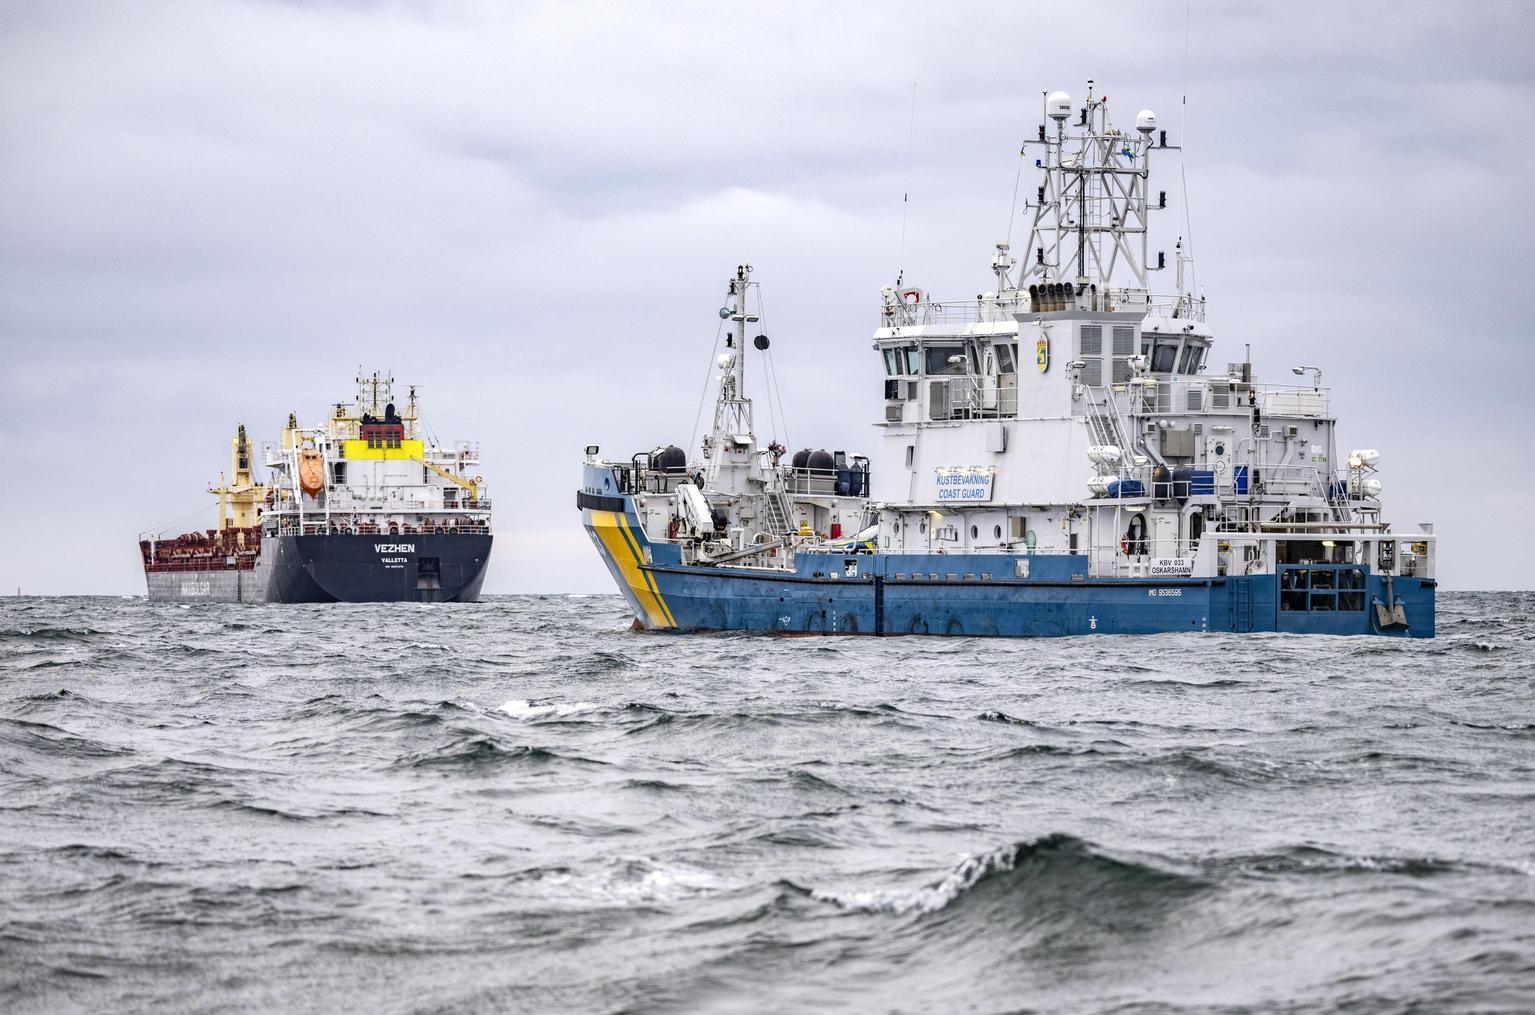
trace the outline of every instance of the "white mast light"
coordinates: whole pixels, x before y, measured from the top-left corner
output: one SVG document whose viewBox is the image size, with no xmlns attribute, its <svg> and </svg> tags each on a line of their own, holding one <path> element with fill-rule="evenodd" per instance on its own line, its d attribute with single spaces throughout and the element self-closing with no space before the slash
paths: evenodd
<svg viewBox="0 0 1535 1015">
<path fill-rule="evenodd" d="M 1063 91 L 1056 91 L 1049 94 L 1046 101 L 1047 114 L 1058 122 L 1063 122 L 1071 116 L 1071 100 L 1069 94 Z"/>
</svg>

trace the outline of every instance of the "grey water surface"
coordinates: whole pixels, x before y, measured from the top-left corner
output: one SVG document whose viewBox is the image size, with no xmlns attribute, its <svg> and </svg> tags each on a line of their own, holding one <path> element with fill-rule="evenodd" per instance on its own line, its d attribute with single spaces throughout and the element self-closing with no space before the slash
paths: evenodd
<svg viewBox="0 0 1535 1015">
<path fill-rule="evenodd" d="M 10 1012 L 95 1011 L 925 1012 L 1516 1011 L 1535 1007 L 1535 593 L 1444 593 L 1436 641 L 1205 634 L 1014 641 L 635 634 L 617 597 L 506 597 L 466 606 L 195 606 L 107 598 L 7 599 L 0 603 L 0 1009 Z"/>
</svg>

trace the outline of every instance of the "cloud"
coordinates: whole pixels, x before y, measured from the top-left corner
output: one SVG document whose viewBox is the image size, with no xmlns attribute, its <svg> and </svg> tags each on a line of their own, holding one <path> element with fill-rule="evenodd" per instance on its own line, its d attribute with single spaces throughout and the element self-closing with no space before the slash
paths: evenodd
<svg viewBox="0 0 1535 1015">
<path fill-rule="evenodd" d="M 0 6 L 0 468 L 29 494 L 8 498 L 0 547 L 0 587 L 121 593 L 141 589 L 133 533 L 206 504 L 236 421 L 269 439 L 291 409 L 311 419 L 347 392 L 359 364 L 417 383 L 438 436 L 481 440 L 500 532 L 490 591 L 605 590 L 610 581 L 580 534 L 571 496 L 584 443 L 622 454 L 689 438 L 705 378 L 725 279 L 742 259 L 756 265 L 792 442 L 870 452 L 877 442 L 881 379 L 869 348 L 879 288 L 899 271 L 943 297 L 985 291 L 994 241 L 1025 242 L 1025 225 L 1009 222 L 1023 138 L 1038 124 L 1041 91 L 1096 80 L 1122 122 L 1150 106 L 1185 150 L 1193 240 L 1222 358 L 1237 359 L 1248 342 L 1263 374 L 1284 381 L 1293 362 L 1322 363 L 1349 435 L 1387 450 L 1388 513 L 1404 521 L 1435 518 L 1446 537 L 1442 574 L 1454 587 L 1528 585 L 1532 554 L 1482 547 L 1466 491 L 1444 477 L 1469 445 L 1501 441 L 1535 391 L 1535 361 L 1520 314 L 1531 214 L 1522 202 L 1533 143 L 1512 125 L 1533 105 L 1526 46 L 1535 18 L 1524 4 L 1191 4 L 1186 61 L 1184 3 L 1102 4 L 1087 20 L 1077 8 L 790 4 L 769 9 L 709 5 L 224 2 Z M 1157 167 L 1174 208 L 1158 221 L 1154 250 L 1186 231 L 1175 155 Z M 1504 470 L 1503 495 L 1528 501 L 1535 490 L 1519 470 Z M 52 547 L 63 537 L 74 556 L 63 570 Z"/>
</svg>

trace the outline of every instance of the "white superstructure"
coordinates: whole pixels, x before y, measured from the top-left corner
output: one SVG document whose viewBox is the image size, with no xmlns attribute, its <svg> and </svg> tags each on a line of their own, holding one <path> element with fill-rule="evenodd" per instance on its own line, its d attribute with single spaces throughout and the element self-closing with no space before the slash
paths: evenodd
<svg viewBox="0 0 1535 1015">
<path fill-rule="evenodd" d="M 1256 384 L 1250 362 L 1213 365 L 1205 299 L 1188 290 L 1188 260 L 1181 239 L 1173 245 L 1173 286 L 1156 294 L 1148 279 L 1168 266 L 1165 251 L 1151 257 L 1151 224 L 1168 201 L 1148 188 L 1152 160 L 1169 147 L 1150 110 L 1138 113 L 1134 131 L 1116 129 L 1090 82 L 1086 100 L 1078 106 L 1062 91 L 1047 96 L 1044 122 L 1024 150 L 1042 176 L 1027 205 L 1031 239 L 1020 253 L 999 242 L 992 258 L 993 289 L 968 300 L 938 300 L 914 286 L 884 288 L 874 343 L 886 372 L 882 447 L 872 497 L 879 511 L 880 551 L 1085 553 L 1091 576 L 1269 574 L 1280 564 L 1369 562 L 1377 573 L 1431 576 L 1433 538 L 1426 530 L 1401 540 L 1381 517 L 1376 451 L 1338 455 L 1329 396 L 1315 367 L 1295 367 L 1311 384 Z"/>
</svg>

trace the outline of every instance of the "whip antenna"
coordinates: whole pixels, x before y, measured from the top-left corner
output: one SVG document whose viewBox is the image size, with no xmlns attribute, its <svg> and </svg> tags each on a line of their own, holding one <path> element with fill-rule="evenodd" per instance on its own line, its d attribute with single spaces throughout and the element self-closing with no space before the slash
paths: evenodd
<svg viewBox="0 0 1535 1015">
<path fill-rule="evenodd" d="M 909 186 L 913 145 L 917 82 L 913 81 L 908 134 L 908 147 L 906 157 L 905 177 L 903 185 L 903 202 L 898 263 L 898 280 L 904 278 L 904 248 L 906 237 L 909 197 Z"/>
<path fill-rule="evenodd" d="M 1180 184 L 1182 191 L 1182 202 L 1185 224 L 1186 247 L 1190 270 L 1190 295 L 1197 290 L 1197 268 L 1194 253 L 1184 154 L 1187 146 L 1186 115 L 1190 42 L 1190 19 L 1191 0 L 1186 0 L 1185 17 L 1185 45 L 1183 93 L 1180 106 L 1179 145 L 1179 154 Z"/>
</svg>

